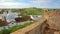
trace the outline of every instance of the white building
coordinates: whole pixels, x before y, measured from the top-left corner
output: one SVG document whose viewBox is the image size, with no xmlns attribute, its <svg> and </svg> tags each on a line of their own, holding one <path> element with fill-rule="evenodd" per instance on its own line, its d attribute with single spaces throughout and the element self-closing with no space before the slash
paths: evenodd
<svg viewBox="0 0 60 34">
<path fill-rule="evenodd" d="M 6 21 L 8 22 L 15 21 L 15 16 L 16 16 L 13 12 L 9 12 L 6 17 Z"/>
<path fill-rule="evenodd" d="M 30 15 L 30 18 L 33 20 L 38 20 L 42 18 L 42 15 Z"/>
<path fill-rule="evenodd" d="M 2 20 L 5 21 L 6 20 L 7 12 L 3 12 L 2 16 Z"/>
<path fill-rule="evenodd" d="M 7 14 L 7 12 L 4 12 L 2 15 L 2 20 L 5 21 L 9 22 L 14 21 L 15 21 L 15 17 L 18 16 L 14 14 L 16 13 L 13 13 L 10 9 Z"/>
</svg>

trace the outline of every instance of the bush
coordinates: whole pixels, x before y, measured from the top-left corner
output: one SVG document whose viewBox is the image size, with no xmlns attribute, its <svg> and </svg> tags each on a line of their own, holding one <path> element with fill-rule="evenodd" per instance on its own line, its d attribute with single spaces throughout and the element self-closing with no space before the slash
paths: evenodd
<svg viewBox="0 0 60 34">
<path fill-rule="evenodd" d="M 4 29 L 0 31 L 0 34 L 10 34 L 10 31 L 8 29 Z"/>
<path fill-rule="evenodd" d="M 13 32 L 19 29 L 21 29 L 33 23 L 34 22 L 30 22 L 17 26 L 15 26 L 9 29 L 12 29 L 9 31 Z"/>
<path fill-rule="evenodd" d="M 0 26 L 5 26 L 9 24 L 8 22 L 4 21 L 3 22 L 1 18 L 0 20 Z"/>
<path fill-rule="evenodd" d="M 16 22 L 20 22 L 27 21 L 31 19 L 30 16 L 23 16 L 21 17 L 15 18 Z"/>
<path fill-rule="evenodd" d="M 19 30 L 17 29 L 21 29 L 33 23 L 34 22 L 29 22 L 18 26 L 14 26 L 8 29 L 4 29 L 0 31 L 0 34 L 9 34 L 13 32 Z"/>
</svg>

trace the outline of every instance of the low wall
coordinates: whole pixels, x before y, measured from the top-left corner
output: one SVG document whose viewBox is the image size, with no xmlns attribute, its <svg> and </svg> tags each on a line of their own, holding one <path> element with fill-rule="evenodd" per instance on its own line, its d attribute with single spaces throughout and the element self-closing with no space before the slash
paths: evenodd
<svg viewBox="0 0 60 34">
<path fill-rule="evenodd" d="M 44 19 L 39 20 L 39 21 L 28 26 L 24 28 L 11 33 L 12 34 L 42 34 L 44 30 L 45 25 L 47 20 L 43 18 Z"/>
</svg>

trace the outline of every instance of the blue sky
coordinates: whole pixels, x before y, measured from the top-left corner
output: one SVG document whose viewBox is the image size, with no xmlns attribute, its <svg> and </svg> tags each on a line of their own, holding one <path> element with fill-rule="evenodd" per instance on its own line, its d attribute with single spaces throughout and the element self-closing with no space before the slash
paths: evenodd
<svg viewBox="0 0 60 34">
<path fill-rule="evenodd" d="M 0 8 L 27 8 L 32 7 L 45 8 L 60 8 L 60 0 L 0 0 Z"/>
</svg>

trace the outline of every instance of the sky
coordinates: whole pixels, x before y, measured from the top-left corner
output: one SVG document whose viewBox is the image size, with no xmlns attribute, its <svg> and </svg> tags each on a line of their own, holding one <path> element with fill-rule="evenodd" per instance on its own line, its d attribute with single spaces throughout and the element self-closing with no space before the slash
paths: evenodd
<svg viewBox="0 0 60 34">
<path fill-rule="evenodd" d="M 0 0 L 0 8 L 28 8 L 32 7 L 43 8 L 60 8 L 60 0 Z"/>
</svg>

